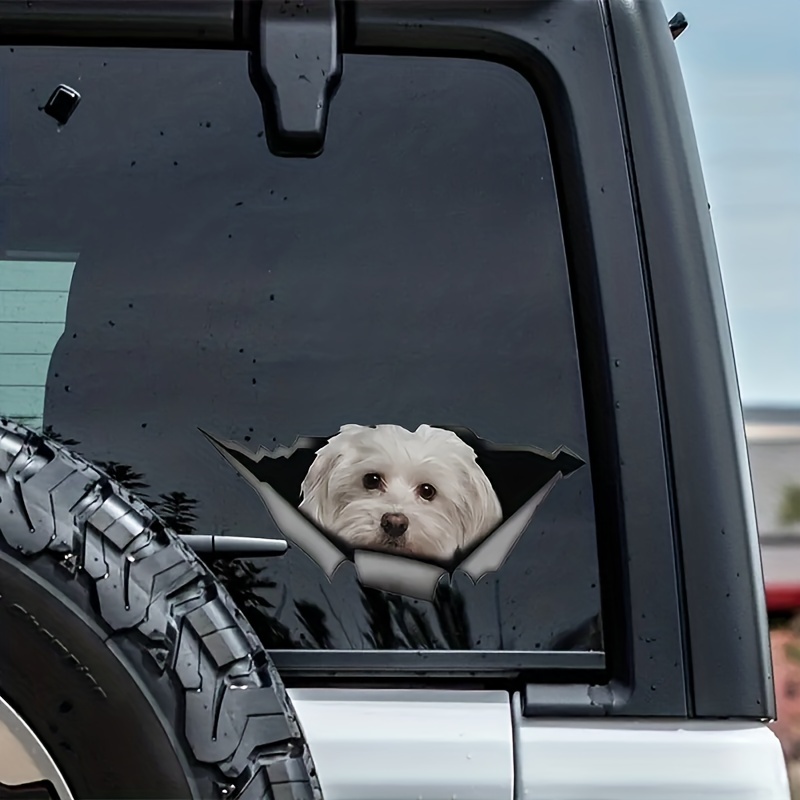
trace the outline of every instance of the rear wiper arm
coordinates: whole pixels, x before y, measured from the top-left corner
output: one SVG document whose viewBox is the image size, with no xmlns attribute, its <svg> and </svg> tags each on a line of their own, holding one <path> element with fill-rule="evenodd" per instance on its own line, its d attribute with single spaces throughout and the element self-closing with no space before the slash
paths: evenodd
<svg viewBox="0 0 800 800">
<path fill-rule="evenodd" d="M 280 556 L 286 553 L 289 545 L 285 540 L 223 535 L 184 534 L 178 537 L 198 554 L 215 556 L 221 558 L 264 557 Z"/>
</svg>

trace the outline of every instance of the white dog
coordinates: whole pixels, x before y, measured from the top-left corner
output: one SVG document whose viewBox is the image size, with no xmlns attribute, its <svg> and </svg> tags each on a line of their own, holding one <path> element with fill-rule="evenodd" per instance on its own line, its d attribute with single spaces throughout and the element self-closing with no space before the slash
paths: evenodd
<svg viewBox="0 0 800 800">
<path fill-rule="evenodd" d="M 438 561 L 447 561 L 459 551 L 479 541 L 502 521 L 502 512 L 499 500 L 487 477 L 477 463 L 475 451 L 453 432 L 425 425 L 412 432 L 395 425 L 364 426 L 347 424 L 319 450 L 302 484 L 301 510 L 322 529 L 353 547 L 405 554 Z"/>
</svg>

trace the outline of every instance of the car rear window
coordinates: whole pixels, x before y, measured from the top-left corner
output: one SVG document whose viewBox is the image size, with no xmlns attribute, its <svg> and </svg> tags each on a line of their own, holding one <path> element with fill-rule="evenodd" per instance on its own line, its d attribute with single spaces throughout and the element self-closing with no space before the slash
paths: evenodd
<svg viewBox="0 0 800 800">
<path fill-rule="evenodd" d="M 325 153 L 314 160 L 276 159 L 266 147 L 260 111 L 241 53 L 27 49 L 3 53 L 0 266 L 0 412 L 63 440 L 150 503 L 177 532 L 272 537 L 290 541 L 283 557 L 215 562 L 214 567 L 268 646 L 274 649 L 515 651 L 601 649 L 596 529 L 580 370 L 556 185 L 542 111 L 531 85 L 505 66 L 459 59 L 347 56 L 341 88 L 332 103 Z M 63 128 L 39 109 L 62 82 L 81 93 L 81 104 Z"/>
</svg>

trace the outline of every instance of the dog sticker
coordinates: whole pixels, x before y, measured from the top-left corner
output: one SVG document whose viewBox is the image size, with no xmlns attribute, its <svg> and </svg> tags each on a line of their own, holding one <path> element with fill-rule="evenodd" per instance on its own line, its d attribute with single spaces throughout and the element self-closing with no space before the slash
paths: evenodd
<svg viewBox="0 0 800 800">
<path fill-rule="evenodd" d="M 302 499 L 298 509 L 336 540 L 349 547 L 418 557 L 448 564 L 457 553 L 468 550 L 502 522 L 502 510 L 497 494 L 478 463 L 475 450 L 450 431 L 423 424 L 412 432 L 396 425 L 371 426 L 346 425 L 319 450 L 301 486 Z"/>
<path fill-rule="evenodd" d="M 300 548 L 321 567 L 330 580 L 343 561 L 353 560 L 361 584 L 420 599 L 432 599 L 440 579 L 458 569 L 475 581 L 501 567 L 538 508 L 558 481 L 583 466 L 584 461 L 564 447 L 551 454 L 536 448 L 496 445 L 480 439 L 467 429 L 423 424 L 413 431 L 400 426 L 347 424 L 328 438 L 299 437 L 291 448 L 260 449 L 255 453 L 236 442 L 223 440 L 202 431 L 219 453 L 257 491 L 278 528 L 289 542 Z"/>
</svg>

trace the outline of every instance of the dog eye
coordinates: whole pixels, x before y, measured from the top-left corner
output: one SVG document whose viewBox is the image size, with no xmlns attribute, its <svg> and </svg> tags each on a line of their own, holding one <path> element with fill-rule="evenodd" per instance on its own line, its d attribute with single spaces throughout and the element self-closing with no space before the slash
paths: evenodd
<svg viewBox="0 0 800 800">
<path fill-rule="evenodd" d="M 363 476 L 362 481 L 364 487 L 369 490 L 379 489 L 382 484 L 382 478 L 380 474 L 376 473 L 368 473 Z"/>
<path fill-rule="evenodd" d="M 427 501 L 432 500 L 435 496 L 437 492 L 434 486 L 430 484 L 425 483 L 418 487 L 418 493 L 421 498 Z"/>
</svg>

